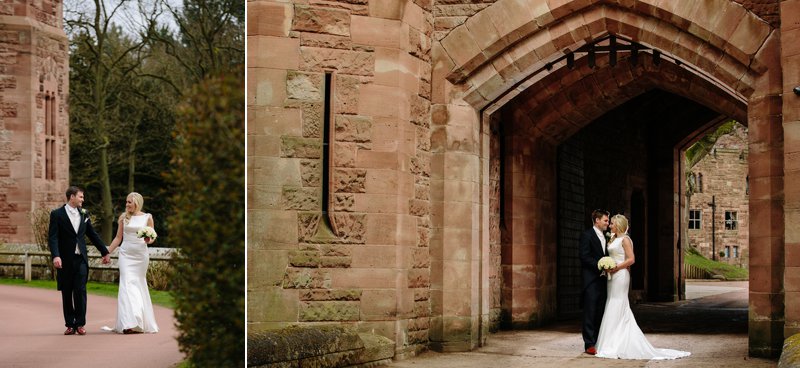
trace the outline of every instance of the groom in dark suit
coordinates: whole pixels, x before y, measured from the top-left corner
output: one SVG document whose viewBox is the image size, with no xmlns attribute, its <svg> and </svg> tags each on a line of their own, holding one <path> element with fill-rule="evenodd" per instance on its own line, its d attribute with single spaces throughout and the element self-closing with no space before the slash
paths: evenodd
<svg viewBox="0 0 800 368">
<path fill-rule="evenodd" d="M 592 355 L 598 353 L 595 346 L 598 339 L 599 331 L 604 311 L 607 294 L 607 279 L 601 275 L 597 265 L 599 260 L 606 255 L 606 239 L 604 234 L 609 224 L 609 213 L 601 210 L 594 210 L 591 215 L 593 226 L 582 233 L 579 243 L 579 252 L 582 269 L 582 283 L 583 287 L 582 294 L 584 318 L 582 330 L 585 352 Z"/>
<path fill-rule="evenodd" d="M 104 264 L 110 263 L 109 253 L 105 245 L 93 228 L 90 220 L 82 208 L 84 197 L 83 190 L 75 186 L 70 186 L 66 192 L 67 204 L 51 211 L 49 223 L 48 243 L 53 261 L 54 266 L 57 270 L 57 288 L 61 291 L 63 311 L 66 329 L 64 335 L 85 335 L 86 311 L 86 285 L 88 278 L 88 262 L 86 240 L 87 235 L 102 255 Z"/>
</svg>

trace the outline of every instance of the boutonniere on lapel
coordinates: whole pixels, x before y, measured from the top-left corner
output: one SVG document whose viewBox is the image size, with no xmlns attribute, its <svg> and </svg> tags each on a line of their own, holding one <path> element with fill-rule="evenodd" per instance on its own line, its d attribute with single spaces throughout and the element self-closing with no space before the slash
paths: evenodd
<svg viewBox="0 0 800 368">
<path fill-rule="evenodd" d="M 606 239 L 607 242 L 610 241 L 612 235 L 611 232 L 606 232 L 604 235 Z"/>
<path fill-rule="evenodd" d="M 79 208 L 79 213 L 80 213 L 83 218 L 84 216 L 84 222 L 88 222 L 89 219 L 87 210 L 86 210 L 83 208 Z"/>
</svg>

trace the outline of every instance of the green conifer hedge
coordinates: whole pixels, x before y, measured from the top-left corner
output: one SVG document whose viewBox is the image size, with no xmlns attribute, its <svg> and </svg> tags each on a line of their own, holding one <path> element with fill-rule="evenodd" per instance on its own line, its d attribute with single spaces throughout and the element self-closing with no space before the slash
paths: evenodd
<svg viewBox="0 0 800 368">
<path fill-rule="evenodd" d="M 169 222 L 171 243 L 180 250 L 176 257 L 173 289 L 176 306 L 175 312 L 179 331 L 178 341 L 182 352 L 186 353 L 190 364 L 199 367 L 244 367 L 245 349 L 245 275 L 244 140 L 244 74 L 241 70 L 210 78 L 198 84 L 179 108 L 174 137 L 176 141 L 168 179 L 172 186 L 169 190 L 174 213 Z"/>
</svg>

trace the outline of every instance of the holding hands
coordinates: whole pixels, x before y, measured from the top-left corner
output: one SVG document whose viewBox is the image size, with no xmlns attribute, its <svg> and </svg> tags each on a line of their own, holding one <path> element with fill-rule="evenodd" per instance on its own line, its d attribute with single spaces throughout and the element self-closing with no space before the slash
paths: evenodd
<svg viewBox="0 0 800 368">
<path fill-rule="evenodd" d="M 60 257 L 54 257 L 53 260 L 53 265 L 56 269 L 60 269 L 63 267 L 62 260 Z M 104 264 L 108 264 L 111 262 L 110 259 L 110 253 L 108 253 L 102 257 L 102 263 Z"/>
</svg>

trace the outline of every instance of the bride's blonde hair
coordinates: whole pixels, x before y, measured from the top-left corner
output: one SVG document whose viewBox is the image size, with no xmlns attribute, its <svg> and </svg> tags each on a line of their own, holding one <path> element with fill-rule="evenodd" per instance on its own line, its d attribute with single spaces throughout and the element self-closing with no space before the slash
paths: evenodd
<svg viewBox="0 0 800 368">
<path fill-rule="evenodd" d="M 132 192 L 125 198 L 131 198 L 135 206 L 133 213 L 137 211 L 143 211 L 143 196 L 136 192 Z M 124 217 L 124 224 L 128 224 L 131 218 L 132 214 L 126 210 L 123 215 Z"/>
<path fill-rule="evenodd" d="M 626 234 L 629 226 L 628 221 L 628 220 L 625 216 L 621 214 L 618 214 L 613 216 L 610 220 L 616 227 L 618 231 L 624 234 Z M 615 232 L 613 235 L 612 233 L 612 238 L 617 236 Z"/>
</svg>

